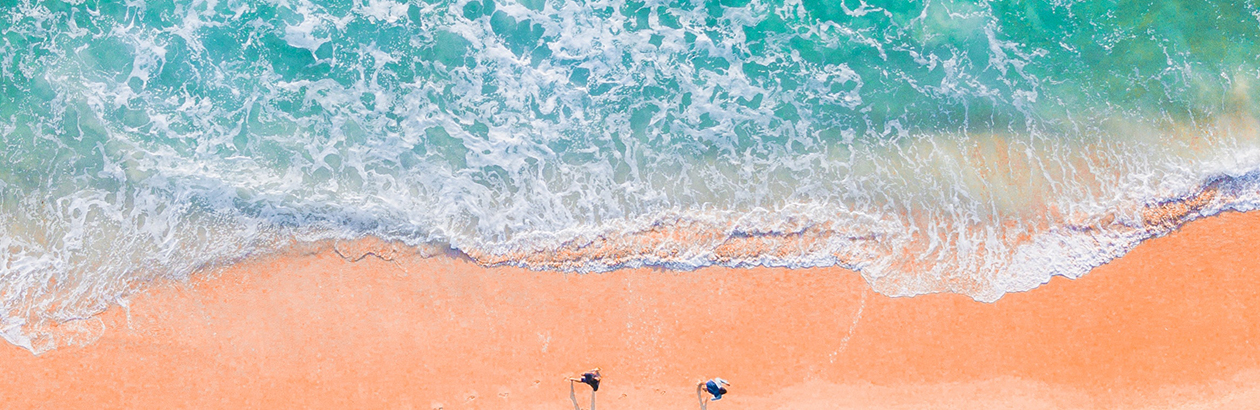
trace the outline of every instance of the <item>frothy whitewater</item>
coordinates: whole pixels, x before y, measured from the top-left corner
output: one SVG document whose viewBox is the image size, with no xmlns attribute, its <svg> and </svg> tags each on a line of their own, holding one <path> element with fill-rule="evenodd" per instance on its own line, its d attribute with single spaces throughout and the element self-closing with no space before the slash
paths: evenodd
<svg viewBox="0 0 1260 410">
<path fill-rule="evenodd" d="M 585 273 L 639 266 L 841 266 L 859 271 L 874 290 L 890 296 L 957 291 L 984 302 L 1036 287 L 1055 275 L 1075 277 L 1197 217 L 1260 206 L 1260 10 L 1253 1 L 1020 2 L 982 1 L 897 2 L 894 8 L 857 1 L 673 1 L 434 0 L 345 2 L 200 0 L 122 2 L 73 0 L 0 2 L 0 331 L 10 342 L 41 352 L 93 331 L 77 324 L 151 283 L 312 241 L 373 236 L 418 247 L 450 247 L 482 264 Z M 43 330 L 56 324 L 64 330 L 56 338 Z"/>
</svg>

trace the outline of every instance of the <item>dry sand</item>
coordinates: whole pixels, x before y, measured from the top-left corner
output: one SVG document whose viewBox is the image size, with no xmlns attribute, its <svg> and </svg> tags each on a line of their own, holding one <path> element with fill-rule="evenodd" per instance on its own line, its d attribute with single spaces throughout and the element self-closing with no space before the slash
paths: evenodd
<svg viewBox="0 0 1260 410">
<path fill-rule="evenodd" d="M 479 267 L 455 257 L 424 258 L 385 244 L 364 241 L 244 262 L 194 281 L 159 285 L 131 299 L 128 309 L 116 308 L 76 326 L 95 341 L 35 356 L 11 345 L 0 349 L 0 400 L 6 408 L 261 408 L 571 409 L 567 377 L 598 365 L 606 378 L 597 398 L 599 409 L 698 409 L 695 382 L 718 375 L 733 382 L 732 393 L 709 409 L 964 408 L 1247 408 L 1260 401 L 1260 355 L 1254 345 L 1260 324 L 1260 269 L 1260 213 L 1233 213 L 1194 222 L 1166 237 L 1147 241 L 1129 254 L 1075 281 L 1058 278 L 1033 291 L 1008 295 L 992 305 L 949 294 L 894 299 L 869 292 L 858 275 L 842 269 L 704 269 L 688 272 L 641 269 L 584 275 Z M 577 398 L 589 408 L 589 389 L 579 385 Z"/>
</svg>

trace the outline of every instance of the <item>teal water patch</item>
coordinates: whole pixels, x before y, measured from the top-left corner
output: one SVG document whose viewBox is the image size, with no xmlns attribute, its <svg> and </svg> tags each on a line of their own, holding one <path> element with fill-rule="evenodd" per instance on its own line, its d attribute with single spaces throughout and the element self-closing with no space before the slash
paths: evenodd
<svg viewBox="0 0 1260 410">
<path fill-rule="evenodd" d="M 953 291 L 987 301 L 1044 283 L 1052 275 L 1075 277 L 1194 217 L 1255 206 L 1260 155 L 1257 127 L 1260 9 L 1251 1 L 965 2 L 723 1 L 719 2 L 551 1 L 179 1 L 146 2 L 8 2 L 0 26 L 0 301 L 8 315 L 2 330 L 8 339 L 39 352 L 57 343 L 29 332 L 32 324 L 66 322 L 89 316 L 155 279 L 185 277 L 198 269 L 306 241 L 372 235 L 408 243 L 450 245 L 483 264 L 588 272 L 647 265 L 686 269 L 707 265 L 842 266 L 859 270 L 875 290 L 892 296 Z"/>
</svg>

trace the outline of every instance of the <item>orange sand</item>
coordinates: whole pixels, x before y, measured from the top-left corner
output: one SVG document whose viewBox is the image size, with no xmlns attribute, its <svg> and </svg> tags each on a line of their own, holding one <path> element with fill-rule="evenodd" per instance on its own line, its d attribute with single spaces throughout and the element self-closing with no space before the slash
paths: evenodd
<svg viewBox="0 0 1260 410">
<path fill-rule="evenodd" d="M 193 283 L 166 284 L 134 297 L 129 309 L 115 308 L 98 317 L 106 331 L 85 347 L 65 347 L 37 357 L 17 347 L 0 347 L 0 401 L 8 408 L 265 408 L 568 409 L 571 405 L 566 377 L 598 365 L 606 376 L 596 404 L 599 409 L 697 409 L 694 382 L 717 375 L 733 382 L 731 395 L 710 409 L 823 408 L 1129 408 L 1141 407 L 1246 408 L 1260 401 L 1260 354 L 1253 345 L 1260 327 L 1260 259 L 1252 255 L 1260 239 L 1260 213 L 1230 214 L 1194 222 L 1172 235 L 1146 242 L 1126 256 L 1074 281 L 1058 278 L 1037 289 L 985 305 L 955 294 L 893 299 L 869 292 L 856 274 L 840 269 L 703 269 L 689 273 L 641 269 L 589 275 L 567 275 L 510 268 L 483 269 L 458 258 L 408 256 L 371 241 L 312 252 L 243 263 Z M 577 390 L 582 409 L 589 407 L 589 389 Z M 350 262 L 368 249 L 383 255 Z"/>
</svg>

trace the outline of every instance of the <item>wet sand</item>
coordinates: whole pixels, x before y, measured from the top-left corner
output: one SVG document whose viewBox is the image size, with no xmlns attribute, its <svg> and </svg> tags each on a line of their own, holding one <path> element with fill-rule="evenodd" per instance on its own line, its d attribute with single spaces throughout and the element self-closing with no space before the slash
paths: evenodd
<svg viewBox="0 0 1260 410">
<path fill-rule="evenodd" d="M 1011 294 L 991 305 L 948 294 L 893 299 L 869 292 L 857 274 L 840 269 L 704 269 L 688 272 L 641 269 L 582 275 L 482 267 L 448 256 L 426 258 L 389 245 L 367 241 L 323 246 L 289 255 L 247 261 L 185 283 L 160 284 L 96 318 L 74 325 L 95 341 L 35 356 L 11 345 L 0 348 L 0 400 L 10 408 L 248 408 L 571 409 L 567 377 L 598 365 L 606 376 L 596 404 L 599 409 L 698 409 L 695 382 L 718 375 L 733 382 L 732 393 L 709 409 L 828 408 L 1244 408 L 1260 401 L 1260 300 L 1259 213 L 1233 213 L 1197 221 L 1168 236 L 1147 241 L 1127 255 L 1075 281 L 1058 278 L 1030 292 Z M 589 389 L 578 385 L 577 398 L 588 409 Z"/>
</svg>

